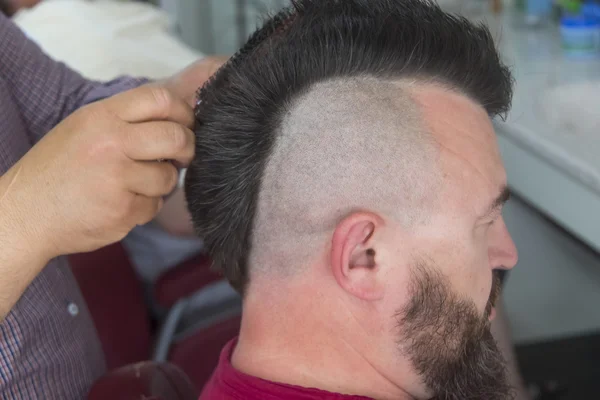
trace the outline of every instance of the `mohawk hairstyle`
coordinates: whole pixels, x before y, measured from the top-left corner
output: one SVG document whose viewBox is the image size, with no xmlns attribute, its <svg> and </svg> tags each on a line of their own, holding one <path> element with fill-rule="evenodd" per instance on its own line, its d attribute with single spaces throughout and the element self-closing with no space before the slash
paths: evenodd
<svg viewBox="0 0 600 400">
<path fill-rule="evenodd" d="M 235 288 L 242 292 L 248 278 L 247 257 L 250 252 L 253 224 L 264 169 L 276 141 L 283 116 L 293 102 L 317 83 L 338 78 L 368 77 L 386 81 L 405 79 L 438 83 L 466 95 L 486 109 L 490 116 L 502 115 L 509 110 L 512 96 L 512 78 L 509 70 L 500 60 L 490 33 L 483 25 L 475 25 L 465 19 L 445 13 L 432 0 L 294 0 L 291 6 L 272 17 L 250 37 L 248 41 L 199 91 L 196 112 L 196 156 L 188 171 L 186 179 L 186 197 L 197 233 L 203 238 L 216 268 L 224 273 Z"/>
</svg>

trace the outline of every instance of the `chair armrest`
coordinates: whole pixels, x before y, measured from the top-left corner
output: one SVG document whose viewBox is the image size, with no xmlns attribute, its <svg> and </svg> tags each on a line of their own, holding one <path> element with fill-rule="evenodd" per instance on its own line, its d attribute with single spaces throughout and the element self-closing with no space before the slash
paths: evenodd
<svg viewBox="0 0 600 400">
<path fill-rule="evenodd" d="M 224 279 L 221 275 L 211 270 L 211 260 L 205 255 L 198 255 L 168 270 L 157 278 L 153 288 L 153 296 L 158 306 L 165 310 L 170 309 L 181 299 L 192 295 L 199 290 L 212 283 Z"/>
<path fill-rule="evenodd" d="M 210 326 L 240 313 L 241 299 L 239 294 L 224 280 L 208 284 L 190 296 L 181 299 L 170 309 L 160 328 L 156 338 L 154 353 L 152 359 L 156 362 L 163 362 L 167 361 L 170 348 L 173 343 L 180 334 L 192 325 L 192 330 L 196 331 Z"/>
</svg>

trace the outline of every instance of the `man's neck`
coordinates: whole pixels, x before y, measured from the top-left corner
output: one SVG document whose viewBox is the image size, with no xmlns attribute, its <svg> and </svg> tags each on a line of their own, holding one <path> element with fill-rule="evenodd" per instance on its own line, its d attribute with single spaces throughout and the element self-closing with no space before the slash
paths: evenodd
<svg viewBox="0 0 600 400">
<path fill-rule="evenodd" d="M 258 301 L 254 299 L 245 299 L 242 326 L 236 349 L 232 356 L 232 365 L 243 373 L 270 381 L 350 395 L 360 395 L 378 400 L 391 399 L 397 400 L 412 399 L 405 391 L 388 379 L 364 356 L 362 351 L 354 347 L 344 334 L 335 328 L 336 323 L 309 304 L 300 304 L 296 298 L 288 303 L 280 298 L 276 301 Z M 301 315 L 296 310 L 302 310 Z"/>
</svg>

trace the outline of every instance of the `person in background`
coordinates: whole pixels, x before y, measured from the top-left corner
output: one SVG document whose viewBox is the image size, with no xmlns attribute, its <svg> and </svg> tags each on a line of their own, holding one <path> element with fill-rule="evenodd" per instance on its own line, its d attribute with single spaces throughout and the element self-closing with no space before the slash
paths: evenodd
<svg viewBox="0 0 600 400">
<path fill-rule="evenodd" d="M 216 64 L 209 58 L 193 65 L 171 78 L 149 84 L 146 80 L 125 78 L 105 83 L 88 81 L 65 66 L 50 59 L 7 18 L 0 13 L 0 209 L 0 321 L 0 397 L 4 399 L 52 399 L 79 400 L 85 397 L 93 382 L 105 372 L 104 356 L 92 320 L 64 255 L 93 250 L 120 240 L 135 226 L 152 220 L 176 185 L 178 178 L 177 167 L 186 166 L 194 154 L 193 109 L 196 89 L 207 79 Z"/>
<path fill-rule="evenodd" d="M 224 348 L 219 365 L 200 399 L 392 399 L 501 400 L 513 398 L 504 360 L 491 331 L 501 285 L 500 272 L 515 267 L 517 251 L 502 218 L 502 207 L 509 197 L 505 173 L 490 118 L 506 113 L 511 106 L 512 78 L 486 28 L 443 12 L 434 2 L 421 0 L 299 0 L 267 21 L 201 91 L 196 114 L 196 154 L 186 174 L 186 195 L 194 223 L 215 263 L 244 298 L 240 336 Z"/>
<path fill-rule="evenodd" d="M 171 22 L 168 14 L 150 3 L 142 2 L 67 0 L 40 1 L 35 7 L 20 10 L 11 19 L 34 42 L 53 59 L 59 60 L 88 79 L 99 81 L 111 80 L 118 76 L 142 76 L 154 79 L 160 79 L 173 75 L 187 65 L 206 56 L 186 45 L 170 31 Z M 185 205 L 182 192 L 179 188 L 166 201 L 157 220 L 135 227 L 121 242 L 135 271 L 145 290 L 146 303 L 159 324 L 167 309 L 155 297 L 155 285 L 164 273 L 182 264 L 207 269 L 210 265 L 200 256 L 203 250 L 202 240 L 193 234 L 180 234 L 181 227 L 190 228 L 189 214 L 183 212 L 180 219 L 173 210 L 185 210 Z M 212 289 L 215 296 L 236 297 L 236 293 L 224 283 Z M 197 302 L 187 308 L 189 313 L 204 306 L 205 302 Z M 180 179 L 184 176 L 186 170 L 181 170 Z"/>
<path fill-rule="evenodd" d="M 98 81 L 109 80 L 121 75 L 140 76 L 158 79 L 172 75 L 187 65 L 205 56 L 187 47 L 169 32 L 167 26 L 168 17 L 156 7 L 146 3 L 128 3 L 117 1 L 90 2 L 85 0 L 73 1 L 0 0 L 9 6 L 13 21 L 52 58 L 63 62 L 86 78 Z M 154 300 L 151 295 L 153 284 L 161 274 L 202 252 L 202 240 L 193 235 L 178 235 L 177 228 L 172 233 L 162 227 L 164 223 L 168 228 L 175 223 L 186 223 L 165 215 L 160 222 L 152 221 L 144 225 L 136 227 L 123 239 L 122 243 L 136 272 L 146 289 L 149 307 L 159 316 L 161 310 L 156 309 Z M 171 196 L 163 208 L 165 214 L 169 214 L 174 202 L 179 208 L 183 204 L 181 191 Z M 84 21 L 95 21 L 92 27 Z"/>
</svg>

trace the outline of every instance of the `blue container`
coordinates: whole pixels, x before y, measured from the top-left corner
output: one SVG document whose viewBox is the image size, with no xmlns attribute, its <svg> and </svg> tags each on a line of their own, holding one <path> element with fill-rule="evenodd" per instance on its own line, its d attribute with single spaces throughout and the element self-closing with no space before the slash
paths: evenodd
<svg viewBox="0 0 600 400">
<path fill-rule="evenodd" d="M 582 58 L 592 58 L 600 55 L 600 18 L 585 16 L 584 14 L 575 16 L 564 16 L 561 20 L 560 28 L 562 39 L 562 46 L 567 56 Z"/>
<path fill-rule="evenodd" d="M 600 21 L 600 5 L 595 3 L 586 3 L 581 6 L 581 13 L 584 18 L 589 19 L 596 20 Z"/>
</svg>

